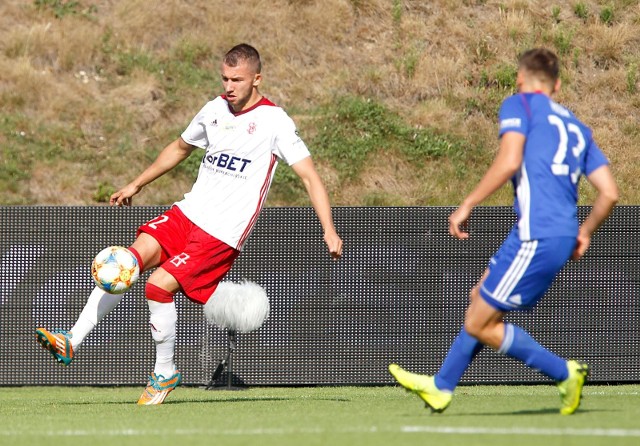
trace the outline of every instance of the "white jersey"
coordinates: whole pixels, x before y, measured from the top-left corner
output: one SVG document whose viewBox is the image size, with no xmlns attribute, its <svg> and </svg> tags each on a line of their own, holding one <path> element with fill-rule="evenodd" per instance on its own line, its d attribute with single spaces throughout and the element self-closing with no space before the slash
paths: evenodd
<svg viewBox="0 0 640 446">
<path fill-rule="evenodd" d="M 186 193 L 183 200 L 175 203 L 188 218 L 206 232 L 234 248 L 240 250 L 254 227 L 267 196 L 279 158 L 291 165 L 309 156 L 309 150 L 298 135 L 293 121 L 282 108 L 276 106 L 265 98 L 249 109 L 239 113 L 232 112 L 224 96 L 220 96 L 206 104 L 194 118 L 181 136 L 188 143 L 206 150 L 199 169 L 198 176 L 190 192 Z"/>
</svg>

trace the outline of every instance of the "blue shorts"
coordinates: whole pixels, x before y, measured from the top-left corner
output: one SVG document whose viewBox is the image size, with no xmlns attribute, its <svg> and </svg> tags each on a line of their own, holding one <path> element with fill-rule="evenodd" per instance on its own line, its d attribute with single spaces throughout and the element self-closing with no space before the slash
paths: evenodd
<svg viewBox="0 0 640 446">
<path fill-rule="evenodd" d="M 557 274 L 563 267 L 569 259 L 576 245 L 576 237 L 555 237 L 526 241 L 519 240 L 517 228 L 514 228 L 490 261 L 488 269 L 489 273 L 481 285 L 480 294 L 484 300 L 492 306 L 501 311 L 528 310 L 535 306 L 551 285 Z"/>
</svg>

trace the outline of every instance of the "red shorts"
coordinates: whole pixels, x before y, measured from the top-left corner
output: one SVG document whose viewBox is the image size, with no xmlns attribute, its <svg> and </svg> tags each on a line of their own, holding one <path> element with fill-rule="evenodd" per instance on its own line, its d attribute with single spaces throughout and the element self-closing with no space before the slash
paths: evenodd
<svg viewBox="0 0 640 446">
<path fill-rule="evenodd" d="M 164 213 L 154 218 L 138 228 L 137 235 L 143 232 L 149 234 L 157 240 L 163 249 L 159 265 L 174 277 L 180 285 L 183 292 L 191 301 L 201 304 L 205 304 L 217 287 L 219 283 L 231 268 L 240 252 L 205 232 L 189 220 L 176 205 Z"/>
</svg>

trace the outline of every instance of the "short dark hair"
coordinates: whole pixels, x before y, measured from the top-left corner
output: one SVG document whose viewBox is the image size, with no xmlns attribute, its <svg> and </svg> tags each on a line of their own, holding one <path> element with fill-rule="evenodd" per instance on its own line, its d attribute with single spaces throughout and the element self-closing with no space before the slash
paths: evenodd
<svg viewBox="0 0 640 446">
<path fill-rule="evenodd" d="M 255 66 L 254 67 L 257 74 L 261 72 L 261 62 L 259 53 L 254 47 L 246 43 L 242 43 L 231 48 L 225 55 L 223 59 L 224 64 L 232 67 L 236 67 L 240 61 L 245 61 Z"/>
<path fill-rule="evenodd" d="M 535 48 L 525 52 L 520 56 L 518 65 L 520 69 L 524 69 L 531 74 L 537 77 L 542 81 L 547 82 L 552 86 L 554 85 L 559 77 L 559 60 L 555 53 L 545 48 Z"/>
</svg>

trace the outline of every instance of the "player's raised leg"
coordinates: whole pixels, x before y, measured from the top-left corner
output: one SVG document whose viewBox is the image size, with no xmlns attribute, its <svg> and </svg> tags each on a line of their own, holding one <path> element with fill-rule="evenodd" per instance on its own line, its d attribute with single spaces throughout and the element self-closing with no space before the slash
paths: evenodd
<svg viewBox="0 0 640 446">
<path fill-rule="evenodd" d="M 50 352 L 57 361 L 65 365 L 69 365 L 74 358 L 74 354 L 79 350 L 80 346 L 86 337 L 105 316 L 117 306 L 124 295 L 118 295 L 110 294 L 97 287 L 92 291 L 84 308 L 73 327 L 69 331 L 57 329 L 50 331 L 42 327 L 36 329 L 36 340 L 42 347 Z"/>
<path fill-rule="evenodd" d="M 41 327 L 36 329 L 36 340 L 44 349 L 49 351 L 57 362 L 68 365 L 74 360 L 75 356 L 86 336 L 96 327 L 99 322 L 119 304 L 124 294 L 112 294 L 97 286 L 96 286 L 91 293 L 83 309 L 76 322 L 70 330 L 63 330 L 59 329 L 51 330 Z M 143 261 L 139 253 L 133 248 L 129 248 L 136 258 L 140 267 L 141 272 L 144 266 Z"/>
</svg>

